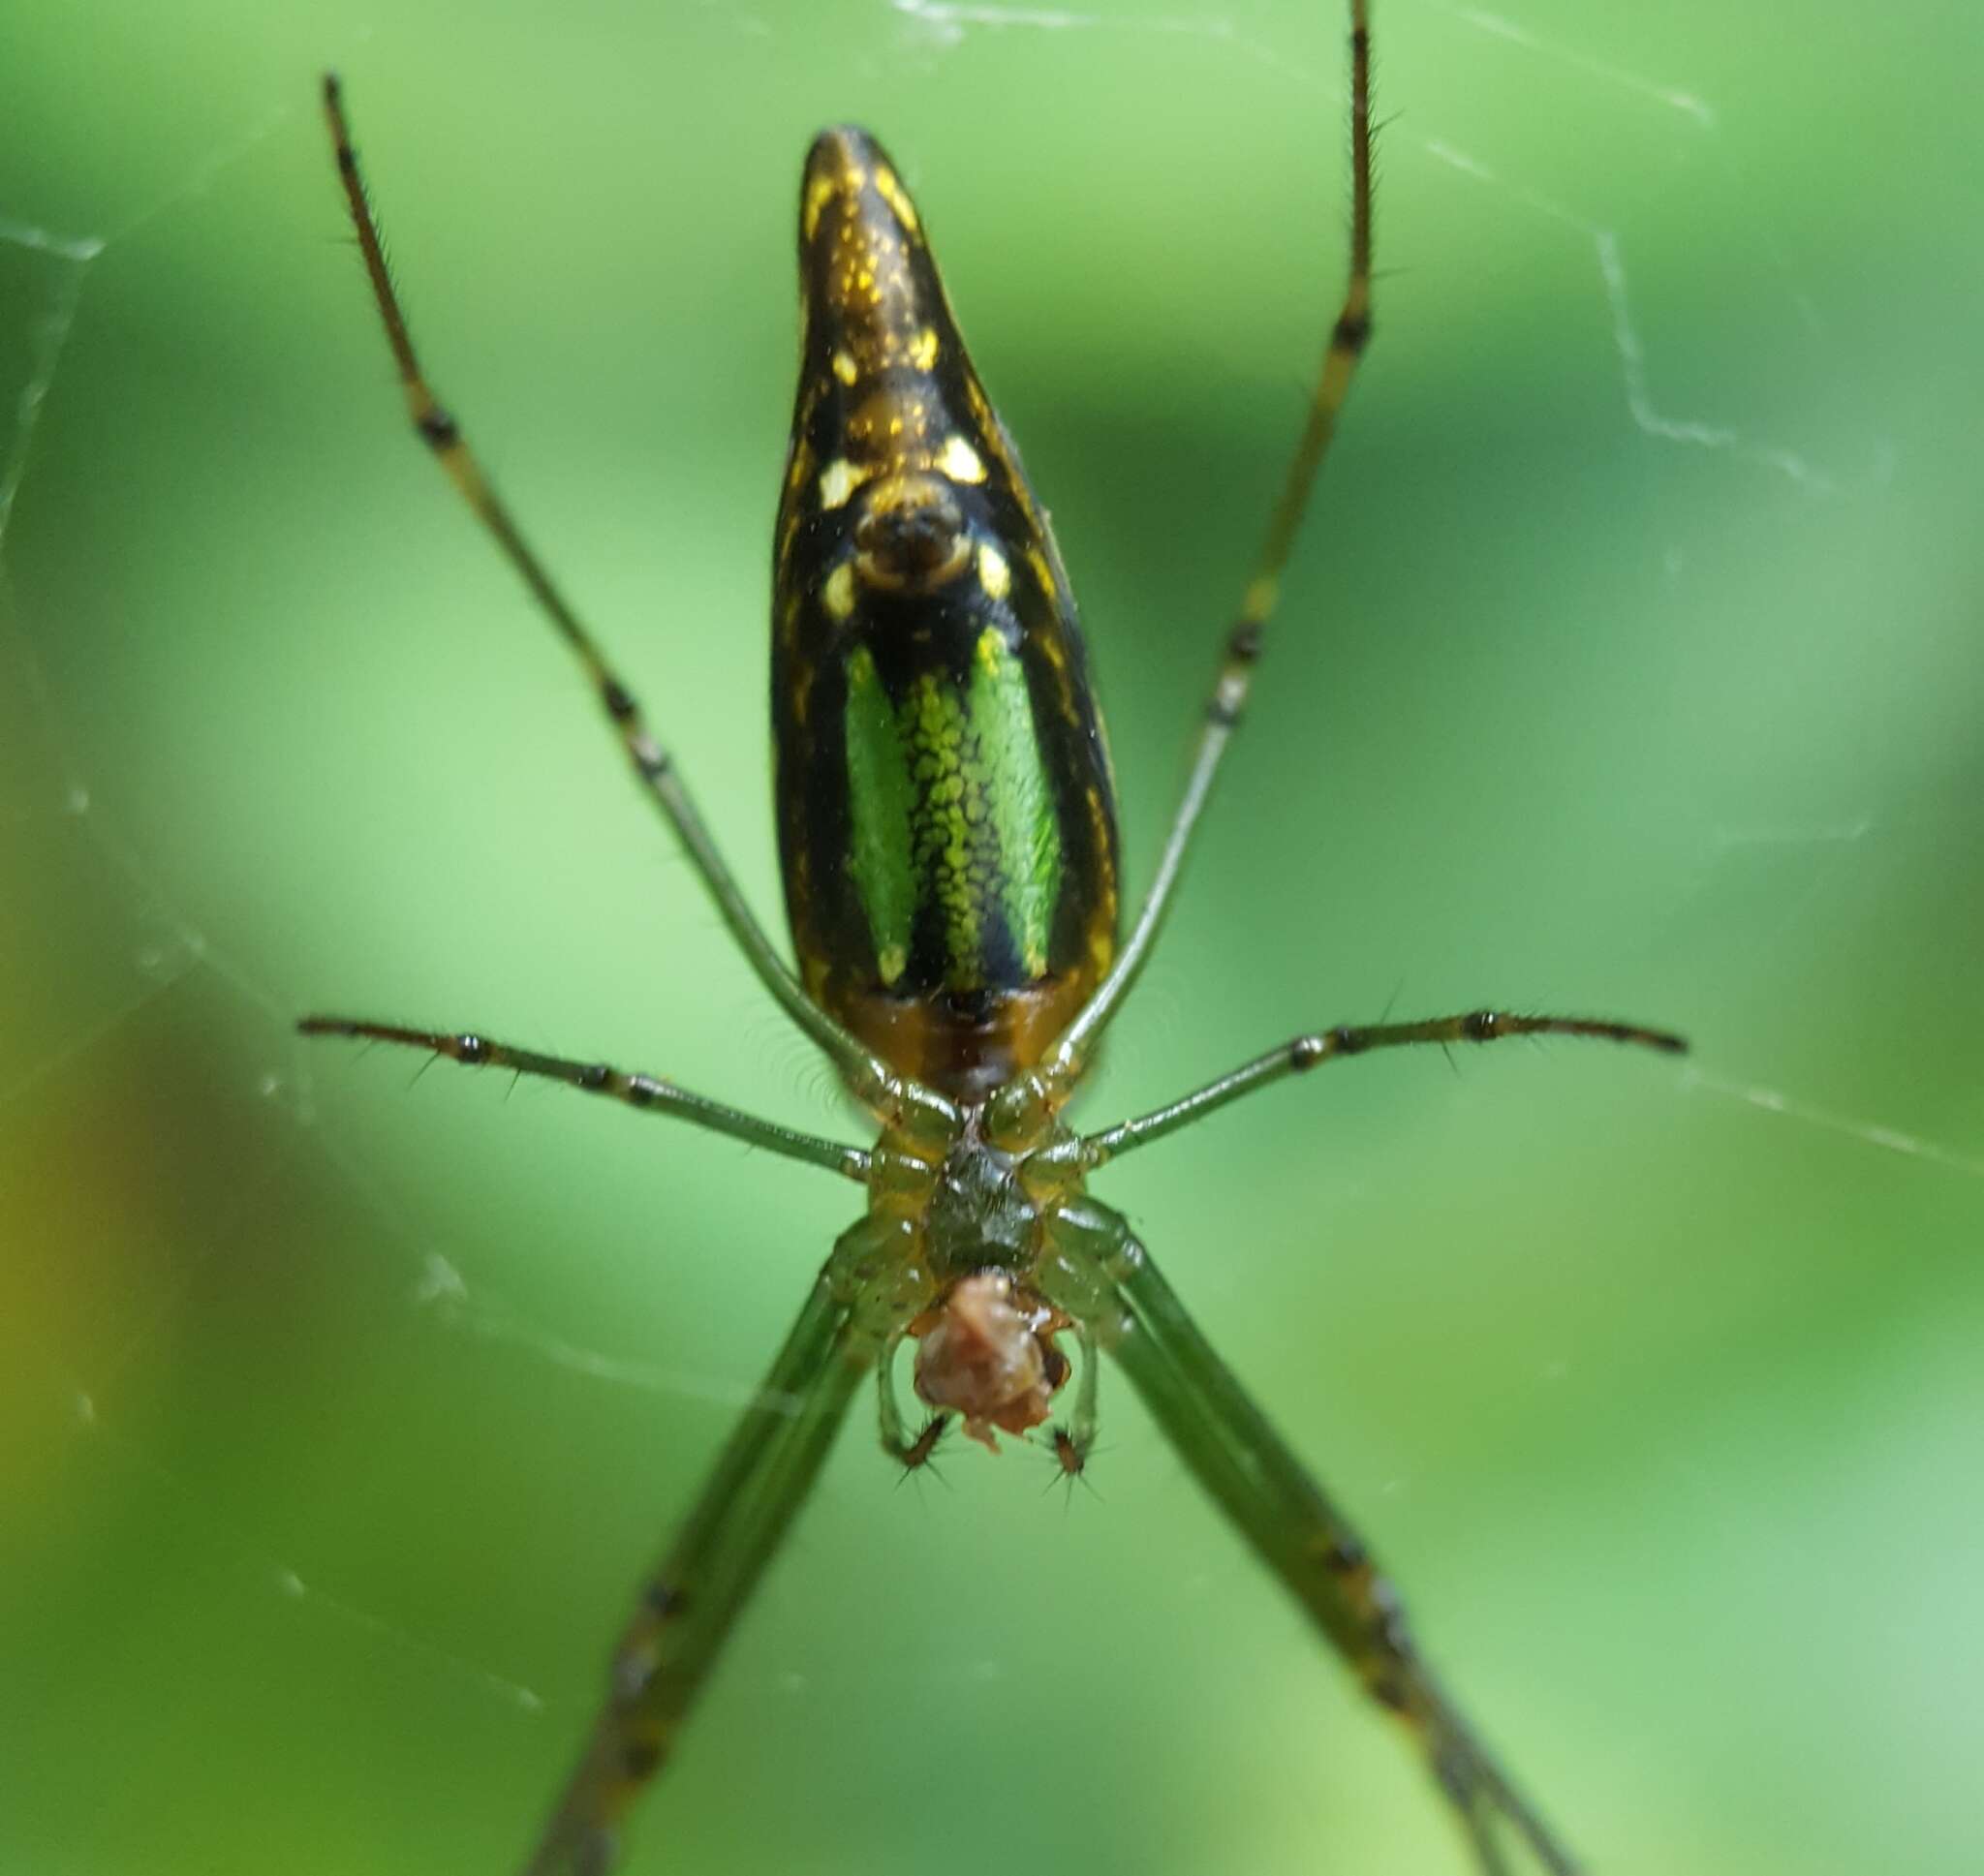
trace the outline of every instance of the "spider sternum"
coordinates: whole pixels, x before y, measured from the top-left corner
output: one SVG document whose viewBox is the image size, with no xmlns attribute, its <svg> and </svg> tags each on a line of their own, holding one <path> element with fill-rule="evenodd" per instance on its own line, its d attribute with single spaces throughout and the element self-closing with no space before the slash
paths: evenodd
<svg viewBox="0 0 1984 1876">
<path fill-rule="evenodd" d="M 934 1276 L 943 1282 L 989 1267 L 1022 1275 L 1038 1255 L 1042 1208 L 1066 1187 L 1067 1133 L 1048 1114 L 1039 1116 L 1036 1125 L 998 1144 L 987 1136 L 985 1103 L 963 1105 L 944 1135 L 885 1124 L 869 1159 L 870 1213 L 911 1224 Z M 1042 1186 L 1033 1162 L 1043 1154 L 1061 1173 Z"/>
<path fill-rule="evenodd" d="M 1000 1268 L 1017 1276 L 1029 1270 L 1038 1257 L 1040 1212 L 1019 1178 L 1020 1157 L 984 1141 L 973 1129 L 955 1142 L 940 1166 L 925 1214 L 924 1226 L 933 1276 L 942 1281 L 963 1277 L 982 1269 Z"/>
<path fill-rule="evenodd" d="M 976 1273 L 997 1269 L 1027 1284 L 1047 1255 L 1054 1213 L 1082 1194 L 1085 1164 L 1078 1142 L 1047 1101 L 995 1098 L 958 1106 L 954 1123 L 941 1137 L 931 1128 L 885 1124 L 869 1158 L 870 1215 L 903 1230 L 902 1244 L 941 1291 Z"/>
</svg>

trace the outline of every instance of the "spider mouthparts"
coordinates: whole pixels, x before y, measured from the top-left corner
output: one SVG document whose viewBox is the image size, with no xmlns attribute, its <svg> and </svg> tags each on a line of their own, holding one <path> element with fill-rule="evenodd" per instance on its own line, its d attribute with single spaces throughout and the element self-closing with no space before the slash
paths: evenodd
<svg viewBox="0 0 1984 1876">
<path fill-rule="evenodd" d="M 1055 1314 L 1043 1306 L 1025 1307 L 1007 1272 L 980 1271 L 955 1283 L 918 1341 L 914 1377 L 915 1393 L 929 1404 L 958 1412 L 968 1436 L 998 1453 L 997 1431 L 1019 1437 L 1047 1420 L 1054 1391 L 1067 1376 L 1068 1365 L 1051 1343 Z"/>
</svg>

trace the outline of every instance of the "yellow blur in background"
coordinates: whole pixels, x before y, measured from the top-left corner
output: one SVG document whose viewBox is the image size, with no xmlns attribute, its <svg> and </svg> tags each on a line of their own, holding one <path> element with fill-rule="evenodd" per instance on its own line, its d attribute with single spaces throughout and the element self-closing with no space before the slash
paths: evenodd
<svg viewBox="0 0 1984 1876">
<path fill-rule="evenodd" d="M 320 69 L 340 68 L 418 342 L 502 488 L 664 727 L 757 905 L 777 919 L 764 719 L 769 534 L 794 368 L 791 229 L 799 156 L 821 123 L 867 122 L 905 167 L 981 370 L 1048 504 L 1083 603 L 1140 884 L 1340 288 L 1347 189 L 1342 20 L 1332 6 L 858 4 L 55 8 L 9 19 L 0 224 L 0 1868 L 49 1876 L 500 1870 L 518 1861 L 599 1694 L 607 1642 L 855 1195 L 719 1139 L 493 1077 L 292 1037 L 314 1007 L 454 1027 L 647 1068 L 803 1127 L 853 1136 L 827 1076 L 759 992 L 623 767 L 560 649 L 406 430 L 313 102 Z M 1099 1124 L 1180 1092 L 1304 1027 L 1483 1004 L 1614 1014 L 1689 1031 L 1686 1064 L 1575 1046 L 1372 1059 L 1264 1095 L 1105 1176 L 1205 1328 L 1394 1568 L 1434 1662 L 1599 1876 L 1958 1874 L 1984 1861 L 1973 1777 L 1984 1723 L 1980 821 L 1978 22 L 1955 9 L 1644 8 L 1380 4 L 1378 330 L 1179 911 L 1082 1113 Z M 1460 1874 L 1465 1855 L 1422 1777 L 1105 1373 L 1105 1448 L 1066 1506 L 1043 1454 L 957 1454 L 900 1491 L 857 1417 L 639 1822 L 630 1870 Z"/>
</svg>

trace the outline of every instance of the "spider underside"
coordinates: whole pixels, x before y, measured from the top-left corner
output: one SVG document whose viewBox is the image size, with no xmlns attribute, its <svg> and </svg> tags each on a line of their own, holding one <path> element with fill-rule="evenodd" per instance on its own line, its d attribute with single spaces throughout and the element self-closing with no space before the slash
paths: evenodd
<svg viewBox="0 0 1984 1876">
<path fill-rule="evenodd" d="M 1243 716 L 1286 558 L 1371 327 L 1371 118 L 1367 7 L 1351 0 L 1349 277 L 1283 493 L 1220 662 L 1182 800 L 1146 898 L 1119 947 L 1114 796 L 1068 585 L 1049 530 L 956 333 L 915 208 L 881 145 L 850 128 L 822 134 L 801 183 L 800 261 L 808 332 L 775 549 L 774 692 L 782 863 L 799 969 L 789 967 L 745 901 L 644 714 L 521 536 L 420 371 L 386 265 L 333 77 L 324 96 L 345 195 L 415 426 L 578 659 L 641 785 L 663 813 L 760 981 L 832 1062 L 880 1128 L 867 1151 L 786 1128 L 653 1077 L 457 1032 L 314 1015 L 300 1029 L 420 1047 L 467 1064 L 505 1066 L 692 1122 L 860 1183 L 867 1209 L 843 1234 L 622 1634 L 594 1733 L 527 1864 L 528 1876 L 601 1876 L 617 1861 L 623 1825 L 814 1481 L 855 1392 L 875 1377 L 882 1446 L 900 1466 L 924 1465 L 953 1424 L 988 1447 L 1040 1430 L 1071 1482 L 1095 1448 L 1099 1356 L 1112 1357 L 1194 1474 L 1381 1707 L 1398 1715 L 1418 1744 L 1484 1876 L 1504 1876 L 1516 1843 L 1557 1876 L 1576 1865 L 1429 1673 L 1393 1591 L 1360 1540 L 1201 1337 L 1124 1219 L 1086 1189 L 1100 1166 L 1280 1079 L 1371 1049 L 1560 1032 L 1679 1051 L 1678 1036 L 1619 1022 L 1490 1012 L 1305 1032 L 1154 1112 L 1091 1134 L 1070 1128 L 1066 1106 L 1156 940 L 1221 759 Z M 894 1370 L 907 1340 L 921 1416 L 906 1418 Z"/>
</svg>

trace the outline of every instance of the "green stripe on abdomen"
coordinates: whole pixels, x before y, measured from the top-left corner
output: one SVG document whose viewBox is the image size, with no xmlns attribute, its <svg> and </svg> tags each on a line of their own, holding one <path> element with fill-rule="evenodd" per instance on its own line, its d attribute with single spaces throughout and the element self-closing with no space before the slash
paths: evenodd
<svg viewBox="0 0 1984 1876">
<path fill-rule="evenodd" d="M 1050 782 L 1043 769 L 1025 671 L 996 628 L 986 628 L 974 647 L 970 675 L 962 692 L 947 672 L 922 671 L 914 678 L 900 703 L 891 703 L 869 651 L 858 648 L 849 659 L 845 721 L 852 820 L 851 868 L 870 930 L 879 977 L 891 989 L 973 991 L 1009 984 L 1016 961 L 1022 982 L 1044 976 L 1062 876 L 1062 849 Z M 904 983 L 919 907 L 933 912 L 944 953 L 937 981 Z"/>
<path fill-rule="evenodd" d="M 975 740 L 994 779 L 989 800 L 997 848 L 1001 906 L 1027 975 L 1035 979 L 1046 973 L 1050 936 L 1061 884 L 1061 842 L 1051 790 L 1038 747 L 1026 673 L 996 629 L 986 629 L 976 645 L 968 712 Z"/>
<path fill-rule="evenodd" d="M 896 716 L 867 648 L 859 648 L 849 658 L 845 727 L 852 818 L 851 869 L 868 920 L 880 980 L 890 987 L 901 978 L 908 959 L 917 899 L 916 881 L 911 860 L 915 793 Z"/>
</svg>

